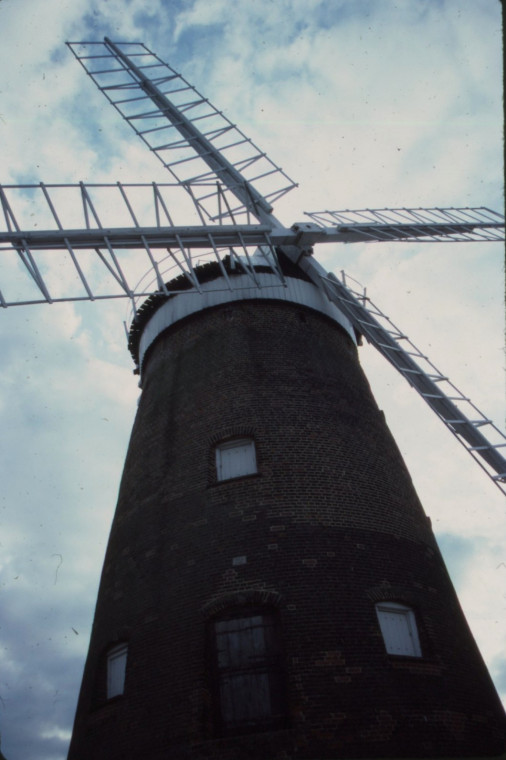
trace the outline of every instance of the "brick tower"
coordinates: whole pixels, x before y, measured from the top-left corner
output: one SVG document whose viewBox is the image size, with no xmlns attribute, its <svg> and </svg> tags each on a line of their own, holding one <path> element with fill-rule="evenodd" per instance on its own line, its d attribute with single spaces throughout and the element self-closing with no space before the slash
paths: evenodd
<svg viewBox="0 0 506 760">
<path fill-rule="evenodd" d="M 69 754 L 69 760 L 268 759 L 487 757 L 504 752 L 504 713 L 461 610 L 429 524 L 396 445 L 375 402 L 358 361 L 355 332 L 347 320 L 302 273 L 284 262 L 287 287 L 273 287 L 272 273 L 257 271 L 261 289 L 220 289 L 218 268 L 199 272 L 203 290 L 150 299 L 132 327 L 131 348 L 141 367 L 142 394 L 129 448 L 103 570 L 90 645 Z"/>
</svg>

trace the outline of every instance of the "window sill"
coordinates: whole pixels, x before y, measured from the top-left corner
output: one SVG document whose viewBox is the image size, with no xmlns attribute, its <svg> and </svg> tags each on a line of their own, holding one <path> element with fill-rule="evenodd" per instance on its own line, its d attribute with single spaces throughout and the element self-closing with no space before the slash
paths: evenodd
<svg viewBox="0 0 506 760">
<path fill-rule="evenodd" d="M 262 477 L 261 473 L 252 473 L 222 480 L 218 480 L 208 485 L 208 488 L 214 488 L 218 486 L 249 480 Z"/>
<path fill-rule="evenodd" d="M 88 719 L 92 722 L 99 722 L 108 718 L 112 714 L 114 713 L 123 700 L 124 694 L 120 695 L 117 695 L 101 702 L 93 705 L 89 712 Z"/>
<path fill-rule="evenodd" d="M 240 737 L 244 739 L 258 737 L 273 738 L 282 736 L 291 730 L 288 724 L 288 719 L 285 718 L 274 723 L 245 728 L 241 730 L 228 730 L 221 733 L 217 730 L 216 736 L 204 743 L 207 744 L 222 742 L 225 744 L 236 740 Z"/>
<path fill-rule="evenodd" d="M 419 674 L 435 676 L 442 676 L 442 669 L 441 665 L 437 664 L 422 657 L 401 655 L 387 655 L 388 662 L 393 669 L 404 671 L 408 671 L 414 674 L 418 673 Z"/>
</svg>

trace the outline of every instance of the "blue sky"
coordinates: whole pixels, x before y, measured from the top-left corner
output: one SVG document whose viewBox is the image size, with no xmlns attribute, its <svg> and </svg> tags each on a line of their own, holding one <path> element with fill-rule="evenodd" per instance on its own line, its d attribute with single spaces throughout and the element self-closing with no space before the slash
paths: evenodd
<svg viewBox="0 0 506 760">
<path fill-rule="evenodd" d="M 97 91 L 64 45 L 66 40 L 93 39 L 141 40 L 192 81 L 300 185 L 276 205 L 276 215 L 288 225 L 303 220 L 303 212 L 324 209 L 435 206 L 502 206 L 502 66 L 500 5 L 496 0 L 396 1 L 392 0 L 203 0 L 171 2 L 135 0 L 0 0 L 0 182 L 168 181 L 163 169 Z M 0 723 L 2 750 L 9 760 L 62 760 L 66 753 L 93 614 L 97 585 L 138 394 L 122 326 L 127 304 L 117 303 L 20 307 L 3 310 L 0 322 L 3 370 L 0 380 L 1 453 L 0 526 L 2 617 L 0 623 Z M 331 271 L 345 269 L 368 287 L 368 293 L 432 360 L 496 422 L 504 426 L 504 251 L 502 245 L 393 245 L 321 247 L 315 255 Z M 506 616 L 506 522 L 503 497 L 402 379 L 367 345 L 360 356 L 376 397 L 404 455 L 425 508 L 431 518 L 466 615 L 499 690 L 506 700 L 505 620 Z"/>
</svg>

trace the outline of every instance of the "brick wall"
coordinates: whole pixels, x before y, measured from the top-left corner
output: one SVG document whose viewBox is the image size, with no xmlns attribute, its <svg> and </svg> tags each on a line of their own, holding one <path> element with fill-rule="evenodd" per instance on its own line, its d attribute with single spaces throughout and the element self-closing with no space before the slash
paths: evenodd
<svg viewBox="0 0 506 760">
<path fill-rule="evenodd" d="M 429 525 L 396 446 L 375 403 L 350 339 L 328 319 L 303 308 L 275 302 L 242 302 L 195 315 L 169 329 L 150 350 L 143 372 L 143 392 L 126 462 L 102 578 L 91 641 L 69 758 L 128 758 L 313 759 L 320 758 L 455 757 L 498 754 L 504 747 L 505 722 L 496 694 L 466 624 Z M 228 608 L 278 609 L 282 633 L 288 714 L 283 729 L 222 737 L 215 724 L 215 700 L 206 639 L 209 621 Z M 416 612 L 423 657 L 412 658 L 387 656 L 375 612 L 376 601 L 401 601 Z M 232 436 L 254 438 L 259 474 L 217 483 L 214 460 L 215 443 Z M 105 701 L 104 653 L 112 643 L 127 640 L 129 651 L 124 696 Z"/>
</svg>

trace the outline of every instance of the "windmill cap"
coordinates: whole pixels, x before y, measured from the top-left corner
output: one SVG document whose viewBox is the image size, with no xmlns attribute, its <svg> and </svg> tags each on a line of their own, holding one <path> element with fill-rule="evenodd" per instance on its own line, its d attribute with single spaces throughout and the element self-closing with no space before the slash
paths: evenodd
<svg viewBox="0 0 506 760">
<path fill-rule="evenodd" d="M 323 291 L 314 285 L 301 270 L 286 260 L 280 262 L 283 276 L 282 281 L 270 266 L 254 265 L 254 274 L 235 268 L 229 260 L 223 260 L 227 276 L 223 276 L 222 267 L 215 261 L 194 269 L 199 281 L 199 291 L 184 274 L 166 284 L 169 294 L 161 293 L 153 294 L 143 303 L 132 323 L 129 334 L 129 346 L 134 362 L 141 370 L 148 350 L 161 334 L 178 322 L 196 313 L 230 303 L 242 301 L 275 301 L 299 305 L 321 313 L 339 325 L 356 344 L 356 334 L 350 322 L 336 306 L 328 300 Z"/>
</svg>

